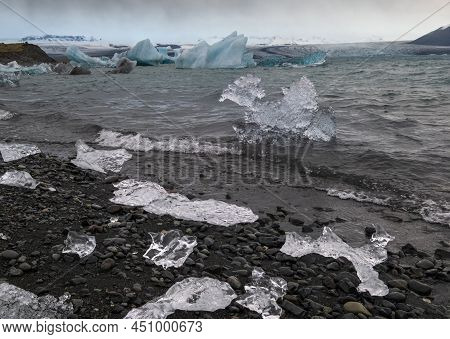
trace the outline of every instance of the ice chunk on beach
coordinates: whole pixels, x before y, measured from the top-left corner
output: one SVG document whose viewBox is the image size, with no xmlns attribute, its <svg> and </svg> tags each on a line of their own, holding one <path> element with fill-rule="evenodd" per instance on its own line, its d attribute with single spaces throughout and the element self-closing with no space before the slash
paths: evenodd
<svg viewBox="0 0 450 339">
<path fill-rule="evenodd" d="M 23 66 L 19 65 L 16 61 L 12 61 L 5 65 L 1 64 L 0 65 L 0 73 L 18 74 L 33 75 L 38 75 L 50 73 L 52 72 L 52 68 L 50 64 L 43 63 L 30 66 Z"/>
<path fill-rule="evenodd" d="M 4 110 L 0 109 L 0 120 L 4 120 L 3 121 L 12 119 L 15 115 L 14 113 Z"/>
<path fill-rule="evenodd" d="M 3 185 L 11 186 L 16 187 L 22 187 L 31 189 L 35 189 L 36 188 L 38 184 L 36 180 L 32 178 L 32 177 L 28 172 L 20 171 L 9 171 L 5 173 L 0 177 L 0 184 Z"/>
<path fill-rule="evenodd" d="M 71 299 L 69 294 L 65 294 L 58 299 L 50 295 L 46 295 L 40 297 L 30 292 L 5 282 L 0 284 L 0 319 L 61 319 L 70 317 L 73 313 L 73 305 L 67 300 Z"/>
<path fill-rule="evenodd" d="M 174 217 L 187 220 L 200 221 L 221 226 L 229 226 L 240 223 L 250 223 L 255 221 L 259 218 L 249 208 L 243 207 L 211 199 L 209 200 L 197 200 L 193 201 L 182 195 L 178 194 L 169 194 L 164 188 L 157 184 L 152 182 L 137 181 L 132 179 L 127 179 L 114 185 L 117 189 L 114 193 L 115 197 L 109 200 L 114 203 L 132 206 L 144 206 L 144 210 L 150 213 L 161 215 L 170 215 Z"/>
<path fill-rule="evenodd" d="M 177 194 L 170 194 L 164 199 L 157 200 L 144 207 L 144 210 L 150 213 L 161 215 L 169 215 L 180 219 L 204 222 L 214 225 L 223 226 L 227 227 L 233 225 L 241 223 L 251 223 L 257 220 L 258 216 L 253 213 L 249 208 L 226 203 L 212 199 L 206 200 L 198 200 L 192 201 L 184 196 Z"/>
<path fill-rule="evenodd" d="M 65 54 L 72 64 L 76 66 L 95 67 L 115 67 L 116 65 L 114 61 L 107 57 L 93 57 L 89 56 L 84 53 L 76 46 L 69 46 L 66 51 Z"/>
<path fill-rule="evenodd" d="M 0 152 L 2 156 L 4 162 L 8 162 L 18 160 L 25 157 L 41 153 L 41 151 L 38 147 L 34 145 L 22 144 L 10 144 L 0 143 Z"/>
<path fill-rule="evenodd" d="M 245 120 L 246 124 L 259 126 L 260 130 L 268 133 L 289 134 L 304 136 L 311 140 L 328 142 L 335 136 L 336 130 L 334 112 L 332 108 L 323 108 L 319 106 L 317 93 L 313 84 L 308 78 L 304 77 L 294 83 L 288 88 L 282 88 L 283 96 L 280 100 L 266 101 L 260 100 L 265 97 L 264 90 L 259 87 L 260 83 L 260 79 L 252 75 L 247 75 L 236 80 L 225 89 L 219 101 L 230 100 L 245 108 Z M 235 129 L 239 136 L 246 136 L 237 125 Z"/>
<path fill-rule="evenodd" d="M 334 233 L 331 228 L 325 227 L 321 236 L 315 240 L 308 236 L 303 236 L 293 232 L 286 233 L 286 242 L 280 250 L 281 252 L 294 257 L 300 257 L 314 253 L 327 257 L 337 258 L 343 257 L 349 260 L 354 266 L 361 282 L 357 290 L 361 292 L 367 291 L 373 296 L 384 296 L 388 294 L 389 290 L 385 283 L 379 279 L 379 274 L 375 271 L 373 267 L 383 262 L 387 259 L 387 252 L 385 247 L 393 238 L 383 231 L 378 231 L 372 236 L 371 243 L 358 248 L 353 248 L 347 244 Z"/>
<path fill-rule="evenodd" d="M 132 155 L 124 149 L 112 150 L 96 150 L 86 144 L 79 139 L 76 143 L 77 155 L 76 159 L 72 160 L 72 163 L 78 167 L 85 169 L 88 169 L 104 173 L 108 171 L 119 173 L 124 163 L 132 158 Z"/>
<path fill-rule="evenodd" d="M 95 236 L 90 236 L 72 231 L 69 232 L 65 241 L 64 240 L 65 246 L 62 251 L 62 253 L 70 253 L 77 254 L 81 258 L 85 257 L 91 254 L 95 250 L 96 246 L 96 241 Z"/>
<path fill-rule="evenodd" d="M 117 132 L 105 130 L 101 130 L 98 137 L 95 141 L 100 145 L 107 147 L 122 147 L 129 150 L 138 151 L 159 151 L 174 152 L 192 154 L 241 154 L 241 150 L 231 147 L 218 145 L 207 141 L 203 141 L 197 138 L 180 138 L 158 139 L 152 139 L 144 137 L 140 134 L 124 134 Z"/>
<path fill-rule="evenodd" d="M 139 181 L 132 179 L 127 179 L 113 185 L 116 189 L 114 192 L 115 197 L 109 200 L 114 203 L 131 206 L 145 206 L 151 203 L 156 200 L 160 199 L 164 199 L 168 194 L 166 190 L 161 186 L 153 182 Z"/>
<path fill-rule="evenodd" d="M 218 280 L 207 277 L 199 278 L 192 277 L 185 279 L 169 288 L 165 294 L 146 304 L 138 308 L 133 309 L 124 317 L 127 319 L 163 319 L 172 314 L 177 310 L 186 311 L 202 311 L 213 312 L 227 307 L 236 296 L 234 291 L 229 284 Z"/>
<path fill-rule="evenodd" d="M 219 68 L 242 68 L 255 66 L 252 54 L 246 50 L 247 38 L 243 35 L 238 35 L 237 32 L 234 32 L 222 40 L 212 45 L 210 45 L 204 41 L 200 42 L 199 44 L 188 50 L 184 50 L 181 55 L 176 59 L 176 68 L 208 68 L 212 69 Z"/>
<path fill-rule="evenodd" d="M 183 233 L 179 230 L 169 230 L 171 231 L 156 233 L 149 233 L 152 239 L 152 243 L 150 247 L 142 257 L 149 259 L 156 265 L 161 266 L 165 269 L 169 267 L 181 267 L 197 245 L 196 237 L 183 235 Z"/>
<path fill-rule="evenodd" d="M 277 300 L 285 295 L 287 288 L 287 283 L 284 279 L 277 277 L 275 278 L 267 276 L 261 268 L 255 268 L 252 273 L 252 280 L 249 285 L 244 286 L 246 293 L 240 297 L 236 302 L 245 307 L 260 314 L 264 318 L 279 318 L 282 313 L 281 307 L 277 304 Z"/>
<path fill-rule="evenodd" d="M 10 239 L 8 236 L 3 233 L 0 233 L 0 240 L 2 240 L 6 241 Z"/>
<path fill-rule="evenodd" d="M 139 42 L 131 49 L 127 53 L 127 58 L 131 60 L 136 61 L 139 66 L 152 66 L 160 64 L 164 58 L 153 45 L 149 39 L 146 39 Z"/>
</svg>

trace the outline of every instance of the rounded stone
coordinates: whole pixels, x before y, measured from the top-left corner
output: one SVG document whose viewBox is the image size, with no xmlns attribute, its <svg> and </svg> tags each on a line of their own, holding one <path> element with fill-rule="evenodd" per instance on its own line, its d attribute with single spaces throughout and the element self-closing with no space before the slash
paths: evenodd
<svg viewBox="0 0 450 339">
<path fill-rule="evenodd" d="M 365 306 L 358 302 L 354 302 L 350 301 L 350 302 L 345 303 L 343 307 L 346 312 L 356 314 L 363 314 L 367 316 L 371 316 L 371 313 L 367 310 Z"/>
<path fill-rule="evenodd" d="M 16 259 L 20 256 L 19 253 L 13 250 L 6 250 L 0 253 L 0 257 L 1 257 L 5 259 L 11 260 L 12 259 Z"/>
</svg>

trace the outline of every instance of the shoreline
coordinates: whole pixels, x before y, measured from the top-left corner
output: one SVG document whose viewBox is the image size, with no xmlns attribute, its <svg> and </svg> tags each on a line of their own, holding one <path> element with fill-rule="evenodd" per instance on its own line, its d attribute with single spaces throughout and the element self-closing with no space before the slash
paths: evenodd
<svg viewBox="0 0 450 339">
<path fill-rule="evenodd" d="M 161 295 L 176 282 L 188 277 L 208 276 L 223 281 L 232 281 L 237 295 L 243 294 L 245 284 L 249 283 L 252 267 L 262 267 L 270 277 L 281 277 L 288 282 L 288 293 L 277 302 L 284 310 L 282 318 L 367 318 L 362 312 L 351 312 L 343 306 L 349 301 L 360 303 L 371 313 L 369 317 L 396 318 L 450 318 L 449 273 L 449 260 L 437 259 L 436 254 L 448 255 L 450 251 L 437 244 L 426 250 L 407 243 L 399 250 L 388 247 L 388 260 L 375 267 L 381 278 L 389 287 L 391 292 L 385 297 L 375 297 L 355 291 L 359 281 L 351 262 L 341 258 L 336 260 L 316 255 L 293 258 L 283 254 L 279 250 L 284 242 L 286 225 L 293 217 L 286 211 L 278 207 L 268 216 L 252 206 L 265 197 L 255 197 L 255 191 L 226 189 L 222 195 L 229 194 L 229 202 L 252 208 L 261 218 L 255 223 L 225 227 L 149 214 L 141 208 L 115 205 L 108 200 L 114 195 L 112 183 L 121 179 L 120 175 L 110 176 L 77 168 L 68 161 L 40 154 L 9 163 L 0 163 L 2 171 L 13 169 L 28 171 L 40 184 L 34 191 L 0 185 L 0 232 L 10 237 L 8 241 L 0 240 L 0 252 L 9 249 L 18 253 L 18 259 L 0 258 L 1 281 L 5 281 L 38 295 L 49 294 L 58 297 L 66 292 L 71 294 L 75 310 L 74 318 L 122 318 L 131 308 L 140 306 Z M 179 228 L 183 233 L 197 236 L 198 245 L 183 266 L 166 270 L 141 258 L 152 241 L 148 233 Z M 61 253 L 60 249 L 69 230 L 80 231 L 96 236 L 97 247 L 93 254 L 81 260 L 76 256 Z M 226 309 L 213 312 L 176 312 L 168 318 L 261 318 L 233 301 Z M 194 186 L 181 193 L 206 198 L 210 192 L 221 192 L 220 188 Z M 431 288 L 431 295 L 421 295 L 410 281 L 416 281 Z M 310 199 L 313 195 L 310 190 L 296 189 L 296 193 Z M 324 221 L 314 226 L 313 235 L 331 222 Z M 319 201 L 313 201 L 318 206 L 326 212 L 329 207 Z M 303 226 L 290 225 L 300 233 L 305 231 Z M 341 204 L 357 206 L 357 202 L 345 201 Z M 418 264 L 424 258 L 433 266 Z M 111 218 L 119 218 L 118 222 L 111 223 Z M 113 264 L 103 266 L 106 259 Z M 56 192 L 48 191 L 49 186 L 55 188 Z M 171 187 L 175 192 L 179 187 Z"/>
</svg>

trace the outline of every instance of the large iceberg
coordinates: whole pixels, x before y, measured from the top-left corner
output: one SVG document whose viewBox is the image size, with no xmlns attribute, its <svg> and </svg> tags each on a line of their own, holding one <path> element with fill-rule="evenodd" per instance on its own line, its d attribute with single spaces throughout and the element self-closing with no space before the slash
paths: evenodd
<svg viewBox="0 0 450 339">
<path fill-rule="evenodd" d="M 204 222 L 211 224 L 225 227 L 240 223 L 250 223 L 255 221 L 259 218 L 248 208 L 235 205 L 211 199 L 207 200 L 191 200 L 184 196 L 179 194 L 169 193 L 162 187 L 156 183 L 137 181 L 132 179 L 128 179 L 113 185 L 118 189 L 114 193 L 115 197 L 110 202 L 133 206 L 144 206 L 144 210 L 150 213 L 161 215 L 170 215 L 176 218 Z"/>
<path fill-rule="evenodd" d="M 179 230 L 169 230 L 171 231 L 156 233 L 150 233 L 152 240 L 152 244 L 143 256 L 143 257 L 152 261 L 155 265 L 162 266 L 165 270 L 169 267 L 174 267 L 176 268 L 181 267 L 197 245 L 196 237 L 183 235 L 183 233 Z"/>
<path fill-rule="evenodd" d="M 86 144 L 79 139 L 76 143 L 77 157 L 71 162 L 76 166 L 84 169 L 88 169 L 104 173 L 108 171 L 115 172 L 120 172 L 121 169 L 124 163 L 132 158 L 132 155 L 124 149 L 110 150 L 96 150 Z"/>
<path fill-rule="evenodd" d="M 265 96 L 264 90 L 260 88 L 260 79 L 250 74 L 237 79 L 224 90 L 219 101 L 230 100 L 245 108 L 245 126 L 258 126 L 257 130 L 242 131 L 242 127 L 234 126 L 239 138 L 254 142 L 264 134 L 300 135 L 316 141 L 330 141 L 335 135 L 336 131 L 334 110 L 330 107 L 324 108 L 319 106 L 317 93 L 313 84 L 307 77 L 302 77 L 288 88 L 282 88 L 283 97 L 279 100 L 261 101 Z"/>
<path fill-rule="evenodd" d="M 321 236 L 315 240 L 308 236 L 303 236 L 293 232 L 286 233 L 286 239 L 285 243 L 280 250 L 281 252 L 294 257 L 300 257 L 314 253 L 327 257 L 337 258 L 343 257 L 351 261 L 355 268 L 358 276 L 361 282 L 357 290 L 361 292 L 367 291 L 373 296 L 384 296 L 388 294 L 389 290 L 385 283 L 379 279 L 379 273 L 374 270 L 374 266 L 378 265 L 387 259 L 387 253 L 386 246 L 393 238 L 383 230 L 379 230 L 371 237 L 371 243 L 358 248 L 354 248 L 350 246 L 337 236 L 329 227 L 325 227 Z"/>
<path fill-rule="evenodd" d="M 176 68 L 208 68 L 212 69 L 217 68 L 242 68 L 255 66 L 252 53 L 247 51 L 246 46 L 248 38 L 243 35 L 238 35 L 237 32 L 234 32 L 222 40 L 212 45 L 210 45 L 204 41 L 200 42 L 199 44 L 188 50 L 184 50 L 181 55 L 176 59 Z"/>
<path fill-rule="evenodd" d="M 34 145 L 22 144 L 12 144 L 0 143 L 0 152 L 2 156 L 4 162 L 8 162 L 18 160 L 25 157 L 41 153 L 41 151 L 38 147 Z"/>
<path fill-rule="evenodd" d="M 95 67 L 116 67 L 116 62 L 111 59 L 107 57 L 93 57 L 89 56 L 84 53 L 76 46 L 69 46 L 66 51 L 65 54 L 72 64 L 76 66 Z"/>
<path fill-rule="evenodd" d="M 5 282 L 0 284 L 0 319 L 62 319 L 69 318 L 73 313 L 73 305 L 69 302 L 70 296 L 69 294 L 65 294 L 57 299 L 51 295 L 47 295 L 39 297 L 37 295 Z"/>
<path fill-rule="evenodd" d="M 281 307 L 277 304 L 277 300 L 285 295 L 287 288 L 287 282 L 283 279 L 278 277 L 274 278 L 267 276 L 261 268 L 255 268 L 252 273 L 252 280 L 249 285 L 245 286 L 246 293 L 240 297 L 236 302 L 237 303 L 245 307 L 262 315 L 263 318 L 275 319 L 280 317 L 282 313 Z"/>
<path fill-rule="evenodd" d="M 217 310 L 226 308 L 236 296 L 234 291 L 229 284 L 218 280 L 207 277 L 201 278 L 197 278 L 191 277 L 175 284 L 162 296 L 138 308 L 132 309 L 125 317 L 125 319 L 163 319 L 172 314 L 177 310 L 188 311 L 204 311 L 213 312 Z"/>
<path fill-rule="evenodd" d="M 146 39 L 139 42 L 131 49 L 127 53 L 127 58 L 131 60 L 136 61 L 139 66 L 152 66 L 160 64 L 164 60 L 164 56 L 160 53 L 158 51 L 153 45 L 149 39 Z"/>
</svg>

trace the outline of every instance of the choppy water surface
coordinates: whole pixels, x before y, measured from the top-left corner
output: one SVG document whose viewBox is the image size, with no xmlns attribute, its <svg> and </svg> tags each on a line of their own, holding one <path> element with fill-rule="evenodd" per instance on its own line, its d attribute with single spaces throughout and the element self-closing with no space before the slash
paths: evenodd
<svg viewBox="0 0 450 339">
<path fill-rule="evenodd" d="M 320 105 L 333 107 L 336 113 L 337 135 L 330 143 L 314 142 L 305 159 L 312 172 L 316 185 L 322 187 L 352 187 L 355 191 L 379 187 L 381 191 L 389 190 L 403 198 L 431 199 L 442 204 L 450 200 L 450 66 L 448 55 L 414 56 L 381 56 L 369 58 L 342 57 L 330 58 L 325 65 L 304 68 L 278 67 L 231 70 L 178 70 L 172 64 L 155 67 L 139 67 L 131 74 L 105 76 L 100 69 L 90 76 L 69 76 L 52 74 L 22 78 L 20 87 L 0 90 L 0 109 L 14 113 L 14 118 L 0 121 L 0 139 L 19 140 L 45 145 L 48 149 L 64 153 L 79 139 L 94 141 L 101 129 L 124 132 L 139 132 L 151 138 L 193 136 L 226 137 L 237 144 L 233 125 L 243 120 L 244 109 L 229 101 L 218 103 L 224 88 L 242 75 L 251 74 L 261 78 L 268 99 L 281 97 L 281 89 L 306 76 L 313 82 L 319 95 Z"/>
</svg>

